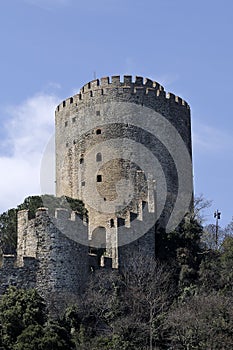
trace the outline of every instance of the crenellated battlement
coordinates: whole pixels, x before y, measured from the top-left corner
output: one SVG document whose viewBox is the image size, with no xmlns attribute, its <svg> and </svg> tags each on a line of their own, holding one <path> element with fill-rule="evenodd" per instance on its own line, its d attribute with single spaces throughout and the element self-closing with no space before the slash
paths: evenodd
<svg viewBox="0 0 233 350">
<path fill-rule="evenodd" d="M 87 218 L 79 213 L 75 211 L 71 211 L 67 209 L 63 208 L 57 208 L 55 209 L 55 213 L 53 216 L 50 212 L 49 214 L 49 209 L 45 207 L 39 207 L 35 212 L 35 218 L 39 219 L 48 218 L 54 222 L 54 220 L 61 220 L 64 222 L 62 223 L 71 222 L 78 222 L 80 225 L 80 218 L 83 222 L 85 226 L 86 224 Z M 32 222 L 36 220 L 32 218 L 30 220 L 29 216 L 29 210 L 22 210 L 18 212 L 18 232 L 22 225 L 27 226 Z"/>
<path fill-rule="evenodd" d="M 65 239 L 65 240 L 69 240 L 86 244 L 87 236 L 87 222 L 86 218 L 79 214 L 79 213 L 62 208 L 55 209 L 55 213 L 51 214 L 48 208 L 40 207 L 35 211 L 35 218 L 29 218 L 29 210 L 18 211 L 18 218 L 17 241 L 17 255 L 18 265 L 22 266 L 24 257 L 31 257 L 38 258 L 41 242 L 47 239 L 48 245 L 55 246 L 57 241 Z"/>
<path fill-rule="evenodd" d="M 164 90 L 164 88 L 158 83 L 147 78 L 136 76 L 134 80 L 133 79 L 131 75 L 124 75 L 122 81 L 120 75 L 115 75 L 117 76 L 105 77 L 104 77 L 100 79 L 96 79 L 90 82 L 89 82 L 82 87 L 80 91 L 84 93 L 98 88 L 102 88 L 106 87 L 107 88 L 124 87 L 126 86 L 131 87 L 138 86 L 145 87 L 149 87 L 157 89 Z"/>
<path fill-rule="evenodd" d="M 54 215 L 51 215 L 48 208 L 41 207 L 36 210 L 34 218 L 30 218 L 28 210 L 18 211 L 17 245 L 17 256 L 13 255 L 3 255 L 0 270 L 0 295 L 4 293 L 9 286 L 15 286 L 19 288 L 37 288 L 41 295 L 48 298 L 52 291 L 56 290 L 57 294 L 64 292 L 76 294 L 81 290 L 88 272 L 88 267 L 87 227 L 80 214 L 61 208 L 55 209 Z"/>
<path fill-rule="evenodd" d="M 23 288 L 37 288 L 41 295 L 48 298 L 55 289 L 57 294 L 65 292 L 76 295 L 83 287 L 89 269 L 88 260 L 88 248 L 87 243 L 88 237 L 86 220 L 83 216 L 76 212 L 62 208 L 58 208 L 52 211 L 45 207 L 40 207 L 35 212 L 34 218 L 31 218 L 28 210 L 23 210 L 18 212 L 17 242 L 17 256 L 11 255 L 3 256 L 2 263 L 0 270 L 0 295 L 11 285 Z"/>
<path fill-rule="evenodd" d="M 164 87 L 157 82 L 147 78 L 136 76 L 134 80 L 131 75 L 124 75 L 122 80 L 120 75 L 109 77 L 104 77 L 100 79 L 96 79 L 87 83 L 81 88 L 79 93 L 73 96 L 68 98 L 58 105 L 56 109 L 56 114 L 68 107 L 69 108 L 72 106 L 79 107 L 80 103 L 84 100 L 85 101 L 94 97 L 106 96 L 110 94 L 114 91 L 115 95 L 122 95 L 122 93 L 137 97 L 138 94 L 142 94 L 147 98 L 149 96 L 155 99 L 164 99 L 165 103 L 168 100 L 186 108 L 190 110 L 188 103 L 179 97 L 171 93 L 167 93 L 164 91 Z"/>
</svg>

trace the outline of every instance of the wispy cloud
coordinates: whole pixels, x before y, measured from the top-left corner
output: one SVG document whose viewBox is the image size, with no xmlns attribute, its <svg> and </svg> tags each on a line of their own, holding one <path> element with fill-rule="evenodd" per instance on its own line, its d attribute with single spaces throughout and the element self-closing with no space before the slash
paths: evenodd
<svg viewBox="0 0 233 350">
<path fill-rule="evenodd" d="M 174 73 L 175 74 L 170 73 L 172 74 L 164 74 L 160 76 L 156 76 L 155 74 L 151 76 L 155 76 L 156 78 L 157 81 L 168 90 L 168 86 L 171 85 L 178 80 L 179 80 L 179 75 Z"/>
<path fill-rule="evenodd" d="M 4 126 L 5 132 L 5 137 L 1 140 L 0 145 L 1 152 L 0 155 L 0 212 L 1 212 L 20 203 L 26 196 L 34 194 L 40 194 L 40 166 L 42 157 L 45 147 L 54 131 L 54 110 L 60 99 L 53 95 L 38 94 L 20 104 L 21 105 L 7 107 L 6 111 L 8 118 Z M 8 152 L 4 152 L 7 146 Z"/>
<path fill-rule="evenodd" d="M 198 122 L 194 123 L 193 130 L 193 144 L 195 149 L 203 153 L 215 153 L 221 152 L 225 150 L 227 151 L 232 150 L 233 146 L 233 141 L 232 137 L 228 131 L 212 126 Z"/>
</svg>

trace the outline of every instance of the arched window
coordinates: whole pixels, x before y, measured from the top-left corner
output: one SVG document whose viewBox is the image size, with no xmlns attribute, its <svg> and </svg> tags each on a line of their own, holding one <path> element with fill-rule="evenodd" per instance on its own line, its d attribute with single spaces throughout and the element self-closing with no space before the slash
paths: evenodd
<svg viewBox="0 0 233 350">
<path fill-rule="evenodd" d="M 97 129 L 96 132 L 97 135 L 101 134 L 101 129 Z"/>
<path fill-rule="evenodd" d="M 110 227 L 113 228 L 114 226 L 114 219 L 111 219 L 110 222 Z"/>
<path fill-rule="evenodd" d="M 92 235 L 90 243 L 90 247 L 93 247 L 94 253 L 97 253 L 98 255 L 98 251 L 101 247 L 102 249 L 106 247 L 106 230 L 104 227 L 100 226 L 98 227 L 97 227 L 92 231 Z M 103 251 L 99 251 L 99 252 L 102 256 L 103 252 Z"/>
<path fill-rule="evenodd" d="M 98 162 L 102 161 L 102 154 L 101 153 L 97 153 L 96 156 L 96 161 Z"/>
</svg>

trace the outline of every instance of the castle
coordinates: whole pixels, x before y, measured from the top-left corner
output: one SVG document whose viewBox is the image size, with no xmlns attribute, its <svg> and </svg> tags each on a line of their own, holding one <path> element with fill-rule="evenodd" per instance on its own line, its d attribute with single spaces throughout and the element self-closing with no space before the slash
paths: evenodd
<svg viewBox="0 0 233 350">
<path fill-rule="evenodd" d="M 49 216 L 47 208 L 38 208 L 35 219 L 28 220 L 28 211 L 19 211 L 18 216 L 18 233 L 17 256 L 4 256 L 0 276 L 1 283 L 0 294 L 11 284 L 25 288 L 36 287 L 43 296 L 56 299 L 75 296 L 82 291 L 89 271 L 99 267 L 122 268 L 132 252 L 143 252 L 151 256 L 155 255 L 156 238 L 155 231 L 158 226 L 171 231 L 176 227 L 189 209 L 192 202 L 193 185 L 192 180 L 192 158 L 190 112 L 189 105 L 182 99 L 170 93 L 166 93 L 161 85 L 149 79 L 127 76 L 121 82 L 120 75 L 94 80 L 83 86 L 79 93 L 65 100 L 57 106 L 55 114 L 56 132 L 56 196 L 66 196 L 83 200 L 88 213 L 88 221 L 73 211 L 71 214 L 65 209 L 57 209 L 54 217 Z"/>
</svg>

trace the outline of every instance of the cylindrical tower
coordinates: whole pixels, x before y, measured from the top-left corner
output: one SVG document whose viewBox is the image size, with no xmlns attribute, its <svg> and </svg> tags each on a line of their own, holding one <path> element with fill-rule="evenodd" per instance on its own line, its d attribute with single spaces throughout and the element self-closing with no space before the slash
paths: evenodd
<svg viewBox="0 0 233 350">
<path fill-rule="evenodd" d="M 56 109 L 56 188 L 57 196 L 65 195 L 83 200 L 89 212 L 89 237 L 90 245 L 96 249 L 102 249 L 105 256 L 110 256 L 113 260 L 113 267 L 117 267 L 119 263 L 119 252 L 118 247 L 139 240 L 153 254 L 155 242 L 153 228 L 156 222 L 168 230 L 174 229 L 189 209 L 192 198 L 191 130 L 190 121 L 190 108 L 184 100 L 170 93 L 166 94 L 163 87 L 156 82 L 138 77 L 133 81 L 131 76 L 125 76 L 121 82 L 119 75 L 95 80 L 83 86 L 80 93 L 63 101 Z M 143 241 L 142 239 L 150 230 L 151 234 Z"/>
</svg>

